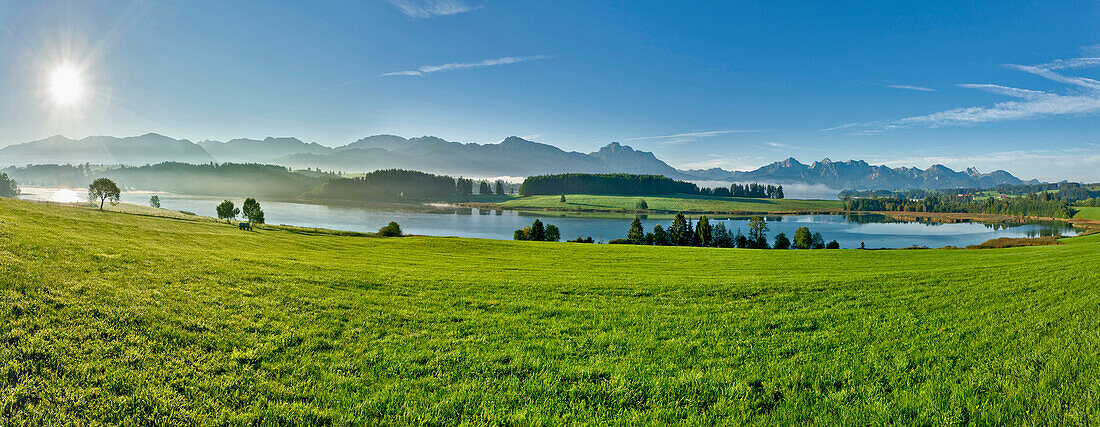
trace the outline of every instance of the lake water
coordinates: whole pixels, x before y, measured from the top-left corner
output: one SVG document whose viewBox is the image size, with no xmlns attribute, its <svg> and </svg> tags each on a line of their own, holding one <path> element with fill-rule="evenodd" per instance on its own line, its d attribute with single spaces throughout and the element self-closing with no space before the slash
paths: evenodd
<svg viewBox="0 0 1100 427">
<path fill-rule="evenodd" d="M 391 221 L 397 221 L 406 233 L 411 234 L 499 239 L 511 239 L 514 231 L 530 224 L 536 217 L 561 229 L 563 240 L 583 236 L 590 236 L 601 242 L 625 237 L 632 217 L 601 218 L 554 217 L 543 214 L 500 210 L 484 210 L 443 206 L 398 205 L 388 204 L 345 206 L 334 206 L 260 200 L 268 223 L 353 231 L 372 232 Z M 805 226 L 813 232 L 820 232 L 826 241 L 837 240 L 843 248 L 858 248 L 862 242 L 869 248 L 879 248 L 964 246 L 999 237 L 1030 237 L 1077 234 L 1071 226 L 1059 223 L 1037 224 L 1000 224 L 964 223 L 950 224 L 889 221 L 881 217 L 862 216 L 849 218 L 841 215 L 787 215 L 768 217 L 770 243 L 776 234 L 782 232 L 792 239 L 796 229 Z M 216 216 L 215 208 L 224 198 L 186 196 L 147 192 L 125 192 L 121 198 L 125 202 L 144 205 L 152 194 L 158 194 L 163 208 L 186 211 L 206 216 Z M 82 201 L 85 193 L 72 189 L 25 188 L 20 198 L 64 202 Z M 748 234 L 748 218 L 712 218 L 712 225 L 722 221 L 734 234 L 738 229 Z M 658 223 L 667 228 L 672 219 L 643 219 L 643 225 L 648 233 Z M 244 199 L 233 199 L 238 208 Z"/>
</svg>

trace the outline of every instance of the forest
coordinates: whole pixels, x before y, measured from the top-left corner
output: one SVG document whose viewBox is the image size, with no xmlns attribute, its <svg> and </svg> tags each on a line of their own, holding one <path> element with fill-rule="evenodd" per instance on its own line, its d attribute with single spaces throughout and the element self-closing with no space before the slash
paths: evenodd
<svg viewBox="0 0 1100 427">
<path fill-rule="evenodd" d="M 844 200 L 844 210 L 857 211 L 881 211 L 947 213 L 973 213 L 1060 218 L 1072 218 L 1076 212 L 1067 202 L 1058 199 L 1058 193 L 1032 193 L 1021 197 L 976 199 L 969 195 L 929 195 L 919 199 L 887 198 L 863 198 Z"/>
<path fill-rule="evenodd" d="M 730 187 L 702 188 L 692 183 L 672 179 L 661 175 L 615 174 L 593 174 L 573 173 L 567 174 L 532 176 L 525 179 L 519 190 L 520 195 L 526 196 L 533 195 L 580 194 L 599 195 L 661 195 L 684 194 L 724 197 L 763 198 L 784 199 L 782 186 L 767 185 L 755 183 L 744 184 L 734 183 Z"/>
<path fill-rule="evenodd" d="M 839 199 L 872 198 L 922 199 L 931 196 L 958 195 L 974 197 L 991 193 L 1009 196 L 1021 196 L 1043 192 L 1058 194 L 1057 199 L 1069 203 L 1100 197 L 1100 190 L 1094 189 L 1095 185 L 1089 185 L 1078 183 L 1065 182 L 1061 183 L 1014 185 L 1002 185 L 987 189 L 975 188 L 965 188 L 930 190 L 911 189 L 905 190 L 844 190 L 839 193 Z"/>
<path fill-rule="evenodd" d="M 457 194 L 468 194 L 473 181 L 445 176 L 407 170 L 389 169 L 367 173 L 360 177 L 335 179 L 307 193 L 306 197 L 349 200 L 391 200 L 432 198 L 453 196 Z"/>
</svg>

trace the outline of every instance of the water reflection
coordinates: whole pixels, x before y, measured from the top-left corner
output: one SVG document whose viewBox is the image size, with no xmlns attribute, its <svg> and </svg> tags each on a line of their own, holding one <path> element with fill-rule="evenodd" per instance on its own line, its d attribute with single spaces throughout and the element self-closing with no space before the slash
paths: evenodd
<svg viewBox="0 0 1100 427">
<path fill-rule="evenodd" d="M 628 215 L 609 217 L 557 217 L 545 214 L 459 207 L 448 205 L 423 205 L 380 203 L 339 205 L 321 205 L 261 200 L 268 223 L 357 231 L 375 231 L 392 220 L 399 222 L 403 230 L 412 234 L 500 239 L 511 239 L 514 231 L 531 223 L 535 217 L 558 226 L 564 240 L 586 235 L 603 242 L 624 237 L 634 216 Z M 881 215 L 775 215 L 767 217 L 770 240 L 780 231 L 791 238 L 797 228 L 805 226 L 823 235 L 826 240 L 837 240 L 843 248 L 858 248 L 862 244 L 869 248 L 876 248 L 964 246 L 999 237 L 1031 237 L 1077 234 L 1072 227 L 1064 223 L 1018 224 L 1006 222 L 989 223 L 967 222 L 947 223 L 903 220 Z M 148 192 L 128 192 L 123 194 L 123 202 L 142 203 L 153 194 L 159 194 L 163 208 L 194 212 L 200 215 L 215 216 L 215 207 L 224 198 L 183 196 Z M 711 225 L 720 222 L 733 232 L 748 233 L 748 216 L 711 217 Z M 60 189 L 25 189 L 24 199 L 50 200 Z M 657 223 L 667 228 L 673 220 L 667 216 L 642 216 L 643 227 L 650 232 Z M 239 204 L 242 200 L 230 199 Z"/>
</svg>

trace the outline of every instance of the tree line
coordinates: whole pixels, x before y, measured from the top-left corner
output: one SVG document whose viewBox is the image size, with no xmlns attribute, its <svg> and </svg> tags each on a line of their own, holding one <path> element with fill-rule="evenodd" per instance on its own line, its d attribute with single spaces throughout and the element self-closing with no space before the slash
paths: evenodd
<svg viewBox="0 0 1100 427">
<path fill-rule="evenodd" d="M 913 189 L 901 190 L 844 190 L 839 193 L 839 199 L 874 198 L 882 198 L 921 199 L 932 196 L 969 196 L 976 197 L 992 191 L 1007 196 L 1025 196 L 1031 194 L 1049 193 L 1057 195 L 1057 200 L 1073 203 L 1077 201 L 1100 197 L 1100 190 L 1093 189 L 1091 185 L 1069 182 L 1061 183 L 1009 185 L 1000 185 L 985 189 L 981 188 L 963 188 L 928 190 Z"/>
<path fill-rule="evenodd" d="M 852 211 L 881 211 L 947 213 L 974 213 L 1061 218 L 1072 218 L 1077 212 L 1067 203 L 1059 199 L 1057 193 L 1042 192 L 1028 194 L 1020 197 L 975 199 L 969 195 L 930 195 L 920 199 L 884 198 L 865 198 L 844 200 L 844 209 Z"/>
<path fill-rule="evenodd" d="M 782 199 L 784 195 L 782 186 L 758 184 L 733 184 L 729 187 L 701 188 L 693 183 L 676 180 L 660 175 L 645 175 L 620 173 L 614 174 L 601 174 L 571 173 L 563 174 L 532 176 L 525 179 L 519 190 L 520 195 L 592 194 L 599 195 L 661 195 L 684 194 L 725 197 L 770 198 Z"/>
<path fill-rule="evenodd" d="M 555 242 L 561 239 L 559 228 L 552 224 L 548 224 L 544 225 L 539 219 L 535 219 L 532 224 L 521 229 L 514 230 L 513 240 L 536 241 L 548 241 Z"/>
<path fill-rule="evenodd" d="M 610 241 L 611 244 L 625 244 L 667 246 L 681 246 L 760 249 L 839 249 L 839 243 L 834 240 L 825 244 L 822 234 L 811 232 L 808 227 L 797 228 L 793 241 L 784 233 L 778 233 L 770 243 L 768 234 L 769 228 L 766 220 L 760 216 L 754 216 L 750 219 L 748 234 L 743 234 L 739 228 L 734 234 L 722 222 L 712 225 L 708 217 L 702 216 L 695 223 L 681 212 L 674 217 L 672 224 L 667 229 L 658 224 L 654 226 L 651 232 L 646 232 L 639 217 L 635 216 L 628 230 L 627 237 Z"/>
<path fill-rule="evenodd" d="M 478 194 L 483 195 L 493 194 L 504 195 L 510 186 L 503 181 L 497 181 L 493 183 L 465 178 L 431 174 L 417 171 L 398 169 L 388 169 L 369 172 L 360 177 L 335 179 L 307 193 L 306 197 L 352 200 L 373 200 L 392 201 L 440 198 Z"/>
</svg>

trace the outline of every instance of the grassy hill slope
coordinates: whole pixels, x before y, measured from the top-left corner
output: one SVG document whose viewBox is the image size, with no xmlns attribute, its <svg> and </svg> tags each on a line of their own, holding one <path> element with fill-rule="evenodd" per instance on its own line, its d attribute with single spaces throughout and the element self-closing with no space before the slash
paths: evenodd
<svg viewBox="0 0 1100 427">
<path fill-rule="evenodd" d="M 1079 211 L 1073 218 L 1080 219 L 1084 219 L 1091 220 L 1100 221 L 1100 207 L 1082 207 L 1076 206 L 1073 208 Z"/>
<path fill-rule="evenodd" d="M 1070 239 L 1062 245 L 991 250 L 777 251 L 520 242 L 424 237 L 382 239 L 262 229 L 250 234 L 218 222 L 150 217 L 0 199 L 0 420 L 16 425 L 54 422 L 182 425 L 227 423 L 408 424 L 710 423 L 935 424 L 1065 424 L 1096 420 L 1100 394 L 1100 235 Z"/>
</svg>

